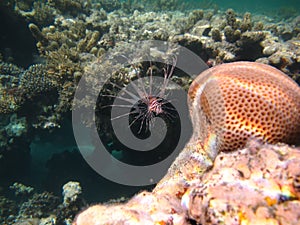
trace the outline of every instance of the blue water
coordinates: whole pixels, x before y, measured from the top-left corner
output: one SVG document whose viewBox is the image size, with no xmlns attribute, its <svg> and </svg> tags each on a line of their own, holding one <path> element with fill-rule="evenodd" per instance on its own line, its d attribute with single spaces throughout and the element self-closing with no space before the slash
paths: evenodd
<svg viewBox="0 0 300 225">
<path fill-rule="evenodd" d="M 259 12 L 260 13 L 272 13 L 272 11 L 274 16 L 276 12 L 277 12 L 281 10 L 285 10 L 298 11 L 299 13 L 300 7 L 300 1 L 298 0 L 288 0 L 284 1 L 280 0 L 250 0 L 252 1 L 246 0 L 247 1 L 239 0 L 241 1 L 233 0 L 229 0 L 225 1 L 219 0 L 212 0 L 208 2 L 216 3 L 219 8 L 223 9 L 232 8 L 235 10 L 243 12 L 245 11 L 249 11 L 255 13 Z M 197 2 L 207 2 L 205 1 L 194 1 Z"/>
</svg>

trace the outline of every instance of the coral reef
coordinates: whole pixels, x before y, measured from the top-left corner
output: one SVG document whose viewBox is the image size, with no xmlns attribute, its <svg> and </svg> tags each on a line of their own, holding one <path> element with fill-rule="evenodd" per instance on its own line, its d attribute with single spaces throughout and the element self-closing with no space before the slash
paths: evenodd
<svg viewBox="0 0 300 225">
<path fill-rule="evenodd" d="M 29 147 L 30 143 L 28 140 L 28 135 L 30 135 L 28 124 L 26 118 L 22 116 L 18 116 L 16 113 L 12 114 L 5 114 L 1 113 L 0 142 L 0 175 L 3 180 L 3 184 L 23 176 L 29 170 L 30 160 L 30 149 Z"/>
<path fill-rule="evenodd" d="M 289 147 L 285 145 L 262 145 L 254 141 L 248 144 L 247 148 L 229 153 L 222 153 L 218 155 L 212 168 L 205 172 L 199 177 L 189 180 L 189 184 L 180 184 L 177 179 L 170 179 L 168 184 L 159 183 L 153 192 L 141 192 L 124 204 L 102 205 L 95 205 L 80 213 L 74 221 L 73 225 L 114 224 L 123 223 L 138 224 L 217 224 L 294 224 L 298 224 L 300 202 L 299 197 L 299 163 L 300 153 L 299 149 Z"/>
<path fill-rule="evenodd" d="M 11 221 L 13 221 L 13 217 L 12 216 L 17 210 L 17 206 L 16 202 L 13 201 L 8 199 L 3 196 L 0 196 L 0 204 L 1 208 L 0 213 L 0 222 L 3 224 L 11 224 Z"/>
<path fill-rule="evenodd" d="M 183 207 L 187 210 L 188 217 L 200 224 L 214 224 L 218 223 L 231 224 L 235 223 L 240 224 L 297 224 L 297 217 L 299 217 L 299 194 L 297 186 L 299 171 L 296 165 L 299 163 L 299 149 L 295 149 L 284 146 L 261 146 L 254 143 L 250 143 L 248 148 L 228 154 L 222 153 L 215 160 L 213 169 L 204 174 L 202 178 L 194 184 L 190 186 L 182 198 Z M 291 212 L 284 216 L 284 211 Z"/>
<path fill-rule="evenodd" d="M 21 204 L 18 213 L 17 219 L 32 218 L 42 218 L 47 217 L 58 207 L 59 203 L 59 199 L 58 197 L 51 194 L 52 193 L 43 192 L 43 193 L 36 194 L 38 193 L 33 194 L 33 196 L 26 201 Z"/>
<path fill-rule="evenodd" d="M 16 197 L 13 201 L 1 196 L 0 201 L 1 209 L 0 222 L 4 224 L 22 225 L 29 224 L 40 224 L 38 225 L 47 224 L 71 224 L 71 222 L 74 218 L 74 214 L 80 210 L 85 204 L 80 196 L 81 188 L 78 182 L 72 182 L 70 181 L 63 186 L 63 192 L 64 202 L 60 203 L 59 197 L 47 192 L 38 193 L 32 188 L 19 183 L 15 183 L 11 186 L 11 190 L 15 192 Z"/>
<path fill-rule="evenodd" d="M 71 181 L 67 183 L 63 186 L 63 205 L 67 206 L 71 204 L 72 202 L 76 202 L 77 198 L 78 200 L 78 195 L 80 195 L 82 191 L 80 186 L 79 182 L 71 182 Z"/>
<path fill-rule="evenodd" d="M 275 23 L 262 23 L 259 18 L 248 13 L 241 16 L 230 8 L 224 14 L 209 10 L 192 10 L 188 12 L 169 11 L 163 12 L 145 12 L 136 10 L 128 13 L 116 10 L 129 5 L 132 9 L 140 3 L 131 0 L 124 5 L 116 5 L 118 1 L 101 1 L 96 5 L 85 4 L 79 1 L 54 1 L 37 3 L 27 2 L 23 6 L 16 8 L 16 12 L 33 10 L 36 14 L 41 7 L 47 7 L 51 19 L 38 19 L 20 14 L 29 22 L 29 29 L 36 40 L 40 55 L 46 62 L 45 66 L 29 67 L 20 78 L 33 72 L 47 79 L 49 87 L 42 89 L 46 91 L 53 88 L 58 93 L 56 103 L 57 107 L 52 110 L 53 117 L 62 118 L 62 114 L 70 110 L 74 91 L 87 63 L 91 58 L 88 54 L 99 57 L 109 49 L 124 45 L 124 40 L 126 42 L 150 39 L 165 40 L 178 43 L 194 51 L 212 65 L 239 60 L 255 60 L 273 65 L 287 73 L 295 79 L 299 79 L 297 73 L 299 53 L 298 54 L 297 36 L 299 32 L 297 28 L 297 17 L 289 26 L 290 28 L 281 28 Z M 24 102 L 23 98 L 15 97 L 5 91 L 2 98 L 1 107 L 3 112 L 16 112 Z M 35 123 L 37 127 L 43 128 L 45 123 L 52 122 L 59 125 L 59 119 L 38 116 L 40 121 Z M 163 1 L 154 1 L 153 8 L 156 3 L 161 10 L 170 3 Z M 26 92 L 22 88 L 18 88 L 18 92 Z M 79 16 L 81 12 L 87 16 Z M 93 6 L 97 7 L 102 10 L 96 10 Z M 291 30 L 288 36 L 286 30 Z M 212 5 L 209 1 L 204 4 Z M 179 5 L 176 3 L 172 3 L 172 6 Z M 40 21 L 49 21 L 47 24 Z M 296 49 L 292 53 L 290 49 Z M 77 10 L 77 14 L 72 13 Z M 44 83 L 41 87 L 45 87 Z"/>
<path fill-rule="evenodd" d="M 9 188 L 15 192 L 14 194 L 17 196 L 24 196 L 22 197 L 26 196 L 31 195 L 31 194 L 34 190 L 34 188 L 27 186 L 26 186 L 23 184 L 15 182 L 16 183 L 13 183 Z"/>
<path fill-rule="evenodd" d="M 18 77 L 23 71 L 23 69 L 16 66 L 16 65 L 9 63 L 2 62 L 1 61 L 0 66 L 1 75 L 7 75 L 15 77 Z M 2 86 L 10 83 L 8 82 L 7 82 L 4 84 L 3 82 Z"/>
<path fill-rule="evenodd" d="M 152 192 L 142 192 L 124 204 L 92 206 L 78 215 L 73 224 L 82 225 L 127 223 L 140 224 L 190 224 L 189 219 L 199 224 L 231 223 L 242 224 L 246 222 L 260 224 L 272 221 L 276 224 L 284 223 L 288 216 L 282 219 L 281 215 L 284 210 L 297 210 L 299 206 L 298 180 L 299 170 L 299 149 L 291 148 L 286 145 L 279 146 L 263 145 L 257 141 L 273 143 L 284 142 L 291 144 L 299 144 L 300 124 L 299 110 L 300 88 L 294 81 L 279 70 L 263 64 L 251 62 L 235 62 L 214 67 L 202 72 L 192 83 L 189 90 L 189 107 L 194 129 L 192 137 L 183 150 L 169 169 L 167 174 L 157 185 Z M 288 220 L 295 224 L 299 215 L 295 211 Z M 248 143 L 247 149 L 237 150 L 244 147 Z M 221 153 L 229 149 L 231 153 Z M 271 214 L 264 213 L 272 210 Z M 266 113 L 271 109 L 273 113 Z"/>
<path fill-rule="evenodd" d="M 1 62 L 0 65 L 0 79 L 1 83 L 0 88 L 0 112 L 3 113 L 10 113 L 14 112 L 18 110 L 20 105 L 22 102 L 22 98 L 18 95 L 19 93 L 18 85 L 19 81 L 19 76 L 23 73 L 23 69 L 20 68 L 15 65 L 7 63 Z"/>
<path fill-rule="evenodd" d="M 240 13 L 233 10 L 221 11 L 209 0 L 190 4 L 181 0 L 168 1 L 164 0 L 146 1 L 129 0 L 120 2 L 116 0 L 85 1 L 81 0 L 33 0 L 19 1 L 9 0 L 0 2 L 1 21 L 6 16 L 10 22 L 2 30 L 10 35 L 0 44 L 0 111 L 1 115 L 0 140 L 0 174 L 7 179 L 14 190 L 26 188 L 15 182 L 28 170 L 30 161 L 30 143 L 37 133 L 42 130 L 50 131 L 61 127 L 62 121 L 69 117 L 77 84 L 83 75 L 92 75 L 90 79 L 98 79 L 93 76 L 100 69 L 105 72 L 100 81 L 95 82 L 95 86 L 110 77 L 112 82 L 120 86 L 126 85 L 132 78 L 132 67 L 124 68 L 119 73 L 111 74 L 113 62 L 103 62 L 101 56 L 108 51 L 113 50 L 116 56 L 127 51 L 128 42 L 144 40 L 160 40 L 182 45 L 195 52 L 211 67 L 221 63 L 245 60 L 260 62 L 274 66 L 300 83 L 300 28 L 300 18 L 293 8 L 281 8 L 282 21 L 249 13 Z M 169 183 L 162 181 L 152 194 L 144 191 L 123 205 L 106 206 L 108 205 L 95 206 L 78 216 L 76 223 L 84 224 L 81 219 L 92 212 L 91 220 L 102 216 L 109 221 L 118 216 L 123 216 L 123 222 L 129 219 L 137 219 L 137 223 L 143 223 L 175 224 L 194 223 L 209 224 L 208 220 L 216 222 L 216 216 L 225 223 L 234 217 L 241 222 L 264 223 L 278 221 L 282 223 L 297 215 L 283 214 L 284 209 L 290 212 L 298 211 L 297 179 L 294 179 L 294 189 L 279 189 L 276 185 L 268 188 L 276 188 L 272 196 L 266 195 L 257 196 L 257 190 L 245 188 L 246 181 L 256 186 L 254 174 L 259 171 L 249 167 L 249 177 L 245 178 L 246 171 L 242 171 L 244 177 L 234 169 L 223 172 L 217 169 L 221 159 L 219 155 L 213 170 L 206 173 L 201 179 L 205 186 L 192 184 L 188 187 L 180 188 L 175 187 L 169 194 L 159 188 Z M 55 224 L 64 223 L 69 224 L 84 203 L 80 196 L 81 188 L 73 182 L 65 187 L 64 203 L 60 203 L 56 197 L 48 193 L 35 194 L 18 205 L 3 197 L 1 201 L 1 222 L 9 224 Z M 205 184 L 209 176 L 225 194 L 229 191 L 208 174 L 215 174 L 220 180 L 235 177 L 238 181 L 232 189 L 239 187 L 255 199 L 253 207 L 260 205 L 257 209 L 243 209 L 234 195 L 229 199 L 212 200 L 217 194 L 213 187 Z M 257 154 L 250 149 L 221 155 L 229 165 L 234 154 L 239 154 L 242 163 L 246 163 L 243 153 L 248 156 L 255 162 L 261 160 L 258 155 L 263 151 L 270 156 L 278 155 L 287 164 L 295 151 L 289 147 L 267 146 L 258 146 Z M 192 80 L 184 76 L 174 76 L 173 79 L 187 89 Z M 272 137 L 262 130 L 264 139 L 270 141 L 273 137 L 276 143 L 284 131 L 277 127 L 281 131 Z M 203 167 L 199 166 L 195 170 L 204 171 L 213 164 L 208 156 Z M 145 214 L 141 209 L 141 200 L 152 206 Z M 269 177 L 285 188 L 283 178 L 278 179 L 266 172 Z M 146 74 L 149 67 L 147 63 L 139 65 L 139 69 Z M 230 207 L 232 215 L 222 213 L 223 207 Z M 259 132 L 251 122 L 247 131 Z M 107 94 L 115 94 L 116 90 L 108 85 Z M 235 138 L 231 143 L 242 142 L 243 147 L 246 141 Z M 35 41 L 38 52 L 29 44 Z M 81 105 L 94 104 L 84 100 Z M 18 40 L 21 35 L 24 39 L 19 45 Z M 271 100 L 281 95 L 276 92 Z M 97 212 L 104 209 L 108 211 L 104 214 Z M 157 67 L 157 73 L 161 72 L 163 68 Z M 272 167 L 276 175 L 281 167 L 277 170 Z M 270 218 L 267 222 L 259 218 Z M 14 220 L 19 213 L 18 222 Z M 268 189 L 262 189 L 264 195 Z M 205 210 L 201 206 L 210 207 Z M 30 49 L 22 48 L 28 45 Z M 282 155 L 280 151 L 288 153 Z M 19 57 L 18 51 L 22 52 Z"/>
<path fill-rule="evenodd" d="M 21 75 L 19 84 L 19 88 L 25 93 L 27 98 L 32 98 L 38 94 L 45 93 L 46 93 L 54 89 L 57 85 L 57 80 L 54 79 L 47 71 L 45 66 L 40 64 L 36 64 L 38 65 L 33 65 L 31 66 Z"/>
<path fill-rule="evenodd" d="M 89 1 L 77 0 L 51 0 L 47 2 L 49 3 L 49 5 L 54 7 L 54 8 L 59 10 L 64 13 L 71 14 L 69 15 L 75 16 L 79 13 L 85 12 L 85 10 L 88 10 L 90 2 Z"/>
<path fill-rule="evenodd" d="M 292 79 L 280 71 L 270 66 L 264 64 L 252 62 L 233 62 L 235 63 L 222 64 L 209 69 L 200 74 L 192 83 L 189 90 L 189 107 L 194 128 L 193 135 L 195 139 L 206 145 L 216 136 L 213 142 L 214 148 L 220 151 L 237 149 L 242 147 L 249 138 L 254 137 L 268 143 L 275 143 L 282 142 L 290 144 L 300 144 L 300 115 L 296 112 L 300 112 L 300 88 Z"/>
</svg>

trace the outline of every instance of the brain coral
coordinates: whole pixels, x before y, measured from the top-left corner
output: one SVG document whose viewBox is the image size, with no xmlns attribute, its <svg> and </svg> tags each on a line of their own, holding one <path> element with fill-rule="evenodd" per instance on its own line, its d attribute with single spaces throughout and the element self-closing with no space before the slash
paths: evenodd
<svg viewBox="0 0 300 225">
<path fill-rule="evenodd" d="M 252 62 L 235 62 L 233 63 L 223 64 L 209 69 L 200 74 L 194 81 L 189 90 L 189 105 L 194 127 L 194 137 L 205 143 L 212 132 L 217 137 L 216 144 L 218 151 L 227 150 L 232 150 L 243 147 L 249 138 L 256 138 L 265 142 L 272 143 L 282 142 L 290 144 L 299 144 L 300 140 L 300 87 L 290 78 L 280 71 L 270 66 L 264 64 Z"/>
</svg>

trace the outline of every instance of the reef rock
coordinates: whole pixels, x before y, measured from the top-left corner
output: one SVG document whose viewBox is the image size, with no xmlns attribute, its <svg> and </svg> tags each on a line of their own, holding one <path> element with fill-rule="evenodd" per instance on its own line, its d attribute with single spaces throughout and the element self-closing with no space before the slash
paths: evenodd
<svg viewBox="0 0 300 225">
<path fill-rule="evenodd" d="M 300 150 L 286 146 L 257 145 L 254 141 L 245 149 L 228 154 L 224 153 L 219 154 L 214 163 L 214 167 L 209 171 L 198 181 L 191 185 L 182 198 L 182 205 L 188 210 L 188 217 L 201 224 L 298 224 L 298 219 L 300 215 L 299 186 L 299 174 Z M 282 216 L 284 211 L 289 212 L 284 216 Z"/>
<path fill-rule="evenodd" d="M 300 166 L 300 149 L 282 145 L 263 145 L 255 141 L 250 141 L 246 148 L 232 152 L 221 152 L 215 160 L 213 167 L 209 169 L 200 177 L 196 177 L 183 183 L 173 175 L 168 174 L 157 186 L 152 192 L 142 192 L 124 204 L 100 205 L 94 205 L 79 214 L 72 225 L 129 224 L 189 224 L 193 223 L 205 225 L 210 224 L 297 224 L 300 216 Z"/>
</svg>

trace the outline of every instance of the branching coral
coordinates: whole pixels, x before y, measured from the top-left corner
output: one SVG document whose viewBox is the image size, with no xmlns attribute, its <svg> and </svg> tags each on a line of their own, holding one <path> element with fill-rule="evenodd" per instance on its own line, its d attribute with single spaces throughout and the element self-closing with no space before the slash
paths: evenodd
<svg viewBox="0 0 300 225">
<path fill-rule="evenodd" d="M 23 69 L 16 66 L 16 65 L 9 63 L 0 62 L 0 74 L 4 75 L 8 75 L 12 76 L 17 77 L 23 72 Z"/>
<path fill-rule="evenodd" d="M 4 63 L 2 63 L 4 62 L 0 63 L 0 112 L 3 113 L 9 113 L 14 112 L 18 110 L 22 101 L 23 101 L 20 95 L 20 91 L 18 87 L 19 80 L 19 76 L 23 73 L 23 69 L 20 68 L 12 64 Z"/>
<path fill-rule="evenodd" d="M 40 64 L 36 64 L 29 67 L 22 75 L 20 79 L 20 85 L 19 87 L 27 97 L 31 98 L 36 95 L 42 93 L 44 93 L 52 90 L 56 88 L 58 84 L 55 82 L 57 82 L 47 71 L 45 66 Z"/>
<path fill-rule="evenodd" d="M 78 13 L 83 12 L 89 8 L 85 8 L 89 5 L 89 1 L 75 0 L 49 0 L 48 2 L 50 6 L 52 6 L 56 8 L 62 12 L 67 13 L 68 13 L 74 16 L 78 15 Z"/>
</svg>

